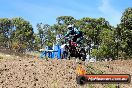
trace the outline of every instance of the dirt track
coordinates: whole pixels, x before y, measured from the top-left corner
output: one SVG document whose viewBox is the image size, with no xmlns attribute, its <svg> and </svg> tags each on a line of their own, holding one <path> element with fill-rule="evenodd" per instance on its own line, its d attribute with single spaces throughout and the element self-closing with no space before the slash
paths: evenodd
<svg viewBox="0 0 132 88">
<path fill-rule="evenodd" d="M 108 87 L 104 87 L 107 85 L 95 84 L 94 87 L 88 87 L 89 85 L 80 86 L 76 84 L 76 79 L 75 81 L 76 75 L 75 70 L 77 65 L 75 62 L 75 60 L 51 60 L 51 59 L 47 61 L 48 60 L 41 60 L 33 58 L 28 58 L 14 57 L 14 59 L 4 59 L 0 60 L 0 88 L 110 88 Z M 105 71 L 105 73 L 111 73 L 115 74 L 120 73 L 124 73 L 131 74 L 132 76 L 132 60 L 129 60 L 125 61 L 119 61 L 103 62 L 99 62 L 90 64 L 91 65 L 97 69 L 99 69 L 103 71 Z M 132 83 L 130 84 L 122 84 L 121 83 L 120 88 L 132 88 Z M 89 66 L 89 63 L 87 63 L 88 64 Z"/>
</svg>

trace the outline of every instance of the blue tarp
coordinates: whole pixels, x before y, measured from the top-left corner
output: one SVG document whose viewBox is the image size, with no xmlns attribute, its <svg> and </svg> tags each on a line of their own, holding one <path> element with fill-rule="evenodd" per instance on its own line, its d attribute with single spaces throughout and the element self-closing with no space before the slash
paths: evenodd
<svg viewBox="0 0 132 88">
<path fill-rule="evenodd" d="M 46 46 L 45 51 L 42 52 L 40 58 L 43 58 L 47 56 L 47 57 L 52 58 L 56 58 L 61 59 L 61 49 L 59 45 L 56 45 L 52 47 L 47 47 Z M 54 49 L 54 50 L 53 51 L 53 49 Z"/>
</svg>

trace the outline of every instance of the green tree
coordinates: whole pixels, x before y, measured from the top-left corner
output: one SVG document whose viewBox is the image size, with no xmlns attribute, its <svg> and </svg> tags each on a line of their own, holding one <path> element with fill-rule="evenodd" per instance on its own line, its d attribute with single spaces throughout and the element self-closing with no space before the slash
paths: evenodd
<svg viewBox="0 0 132 88">
<path fill-rule="evenodd" d="M 94 43 L 94 45 L 99 45 L 100 43 L 100 39 L 99 35 L 102 29 L 105 28 L 111 29 L 111 27 L 108 22 L 109 21 L 107 21 L 103 18 L 96 19 L 94 18 L 85 17 L 80 20 L 76 21 L 76 25 L 81 28 L 79 29 L 82 30 L 85 35 L 87 45 L 88 44 Z"/>
<path fill-rule="evenodd" d="M 0 21 L 0 44 L 2 44 L 4 46 L 9 48 L 10 46 L 10 37 L 12 32 L 11 28 L 12 30 L 12 23 L 11 19 L 5 18 L 1 18 Z"/>
<path fill-rule="evenodd" d="M 99 36 L 101 40 L 101 44 L 99 45 L 98 49 L 93 49 L 92 51 L 92 55 L 97 57 L 99 59 L 103 59 L 101 58 L 105 59 L 109 59 L 110 58 L 115 59 L 115 49 L 116 45 L 114 37 L 114 31 L 112 30 L 106 29 L 104 28 L 101 32 Z"/>
<path fill-rule="evenodd" d="M 57 34 L 64 34 L 67 30 L 67 26 L 70 24 L 75 24 L 76 20 L 74 17 L 70 16 L 60 16 L 56 18 L 57 24 L 53 25 L 53 26 L 55 29 Z"/>
<path fill-rule="evenodd" d="M 39 37 L 41 40 L 41 48 L 44 46 L 49 45 L 47 46 L 52 46 L 55 41 L 54 42 L 55 39 L 54 30 L 51 26 L 47 24 L 39 23 L 38 25 L 37 23 L 37 28 Z"/>
<path fill-rule="evenodd" d="M 128 54 L 129 58 L 132 54 L 132 36 L 131 38 L 132 34 L 132 8 L 127 8 L 124 12 L 121 18 L 121 22 L 118 26 L 117 29 L 117 31 L 120 31 L 120 34 L 117 35 L 120 36 L 120 43 L 122 52 L 125 52 L 127 56 Z"/>
<path fill-rule="evenodd" d="M 74 24 L 75 20 L 74 17 L 70 16 L 59 16 L 61 17 L 57 17 L 57 19 L 56 19 L 58 24 L 60 25 L 64 24 L 62 25 L 66 24 L 66 25 L 70 24 Z"/>
<path fill-rule="evenodd" d="M 39 51 L 40 48 L 41 50 L 41 39 L 37 33 L 34 33 L 33 37 L 34 39 L 32 47 L 33 51 Z"/>
<path fill-rule="evenodd" d="M 22 18 L 14 18 L 12 19 L 13 25 L 13 31 L 14 29 L 13 34 L 11 37 L 12 38 L 12 42 L 18 42 L 19 44 L 19 50 L 23 52 L 27 49 L 28 49 L 32 46 L 33 38 L 33 32 L 34 34 L 33 30 L 32 25 L 27 21 Z"/>
</svg>

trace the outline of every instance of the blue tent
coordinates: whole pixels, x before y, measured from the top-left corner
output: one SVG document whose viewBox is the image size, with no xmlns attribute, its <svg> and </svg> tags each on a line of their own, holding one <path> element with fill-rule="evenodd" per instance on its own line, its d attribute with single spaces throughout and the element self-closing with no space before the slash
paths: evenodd
<svg viewBox="0 0 132 88">
<path fill-rule="evenodd" d="M 41 54 L 40 58 L 48 57 L 51 58 L 56 58 L 61 59 L 61 47 L 58 45 L 56 45 L 52 47 L 47 46 Z"/>
</svg>

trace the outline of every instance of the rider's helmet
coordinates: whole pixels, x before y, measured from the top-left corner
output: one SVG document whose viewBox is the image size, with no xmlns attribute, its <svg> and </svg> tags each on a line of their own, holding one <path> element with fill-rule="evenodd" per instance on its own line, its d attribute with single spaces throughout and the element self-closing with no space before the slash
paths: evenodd
<svg viewBox="0 0 132 88">
<path fill-rule="evenodd" d="M 73 28 L 73 24 L 72 26 L 71 24 L 66 27 L 70 30 L 74 29 Z"/>
</svg>

